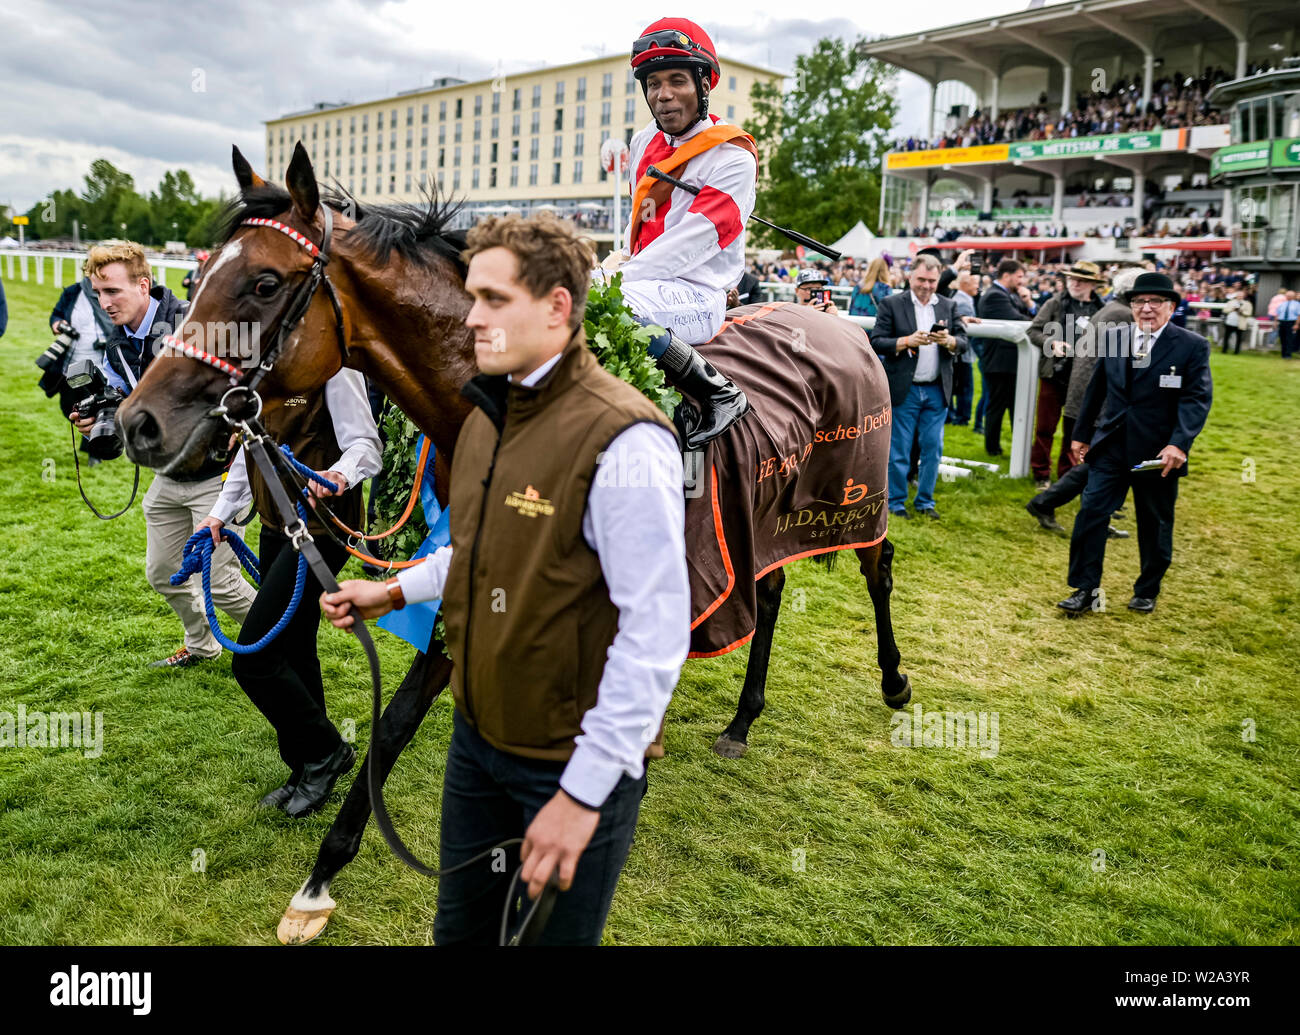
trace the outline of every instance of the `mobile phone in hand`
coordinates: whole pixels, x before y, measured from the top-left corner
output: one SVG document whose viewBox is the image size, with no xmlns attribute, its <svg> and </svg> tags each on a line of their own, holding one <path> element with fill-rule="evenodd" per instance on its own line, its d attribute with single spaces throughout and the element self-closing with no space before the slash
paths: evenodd
<svg viewBox="0 0 1300 1035">
<path fill-rule="evenodd" d="M 820 291 L 820 296 L 817 303 L 819 305 L 824 305 L 831 301 L 831 292 L 830 288 L 825 288 Z"/>
</svg>

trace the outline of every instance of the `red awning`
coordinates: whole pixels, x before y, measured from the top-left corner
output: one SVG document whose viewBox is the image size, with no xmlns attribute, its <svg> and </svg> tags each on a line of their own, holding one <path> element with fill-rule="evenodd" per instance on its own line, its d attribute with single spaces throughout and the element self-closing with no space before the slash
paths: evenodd
<svg viewBox="0 0 1300 1035">
<path fill-rule="evenodd" d="M 1183 241 L 1175 241 L 1166 243 L 1150 244 L 1144 246 L 1141 250 L 1175 250 L 1195 252 L 1222 252 L 1226 253 L 1232 251 L 1232 242 L 1228 239 L 1194 239 Z"/>
<path fill-rule="evenodd" d="M 1043 237 L 1022 237 L 1018 238 L 969 238 L 941 244 L 940 248 L 961 251 L 968 249 L 979 251 L 1034 251 L 1057 250 L 1080 247 L 1085 244 L 1085 239 L 1074 239 Z"/>
</svg>

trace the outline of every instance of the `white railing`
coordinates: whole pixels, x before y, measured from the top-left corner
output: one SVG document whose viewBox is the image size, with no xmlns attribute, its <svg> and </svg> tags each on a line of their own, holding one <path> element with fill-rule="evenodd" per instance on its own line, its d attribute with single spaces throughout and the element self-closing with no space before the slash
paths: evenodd
<svg viewBox="0 0 1300 1035">
<path fill-rule="evenodd" d="M 52 261 L 53 285 L 60 288 L 81 278 L 81 266 L 86 257 L 86 251 L 5 248 L 0 250 L 0 270 L 6 280 L 29 281 L 29 259 L 35 260 L 32 264 L 35 284 L 45 284 L 46 258 Z M 163 271 L 169 269 L 191 271 L 197 268 L 197 262 L 192 259 L 146 253 L 156 283 L 166 283 Z M 69 277 L 64 279 L 64 261 L 70 262 Z"/>
</svg>

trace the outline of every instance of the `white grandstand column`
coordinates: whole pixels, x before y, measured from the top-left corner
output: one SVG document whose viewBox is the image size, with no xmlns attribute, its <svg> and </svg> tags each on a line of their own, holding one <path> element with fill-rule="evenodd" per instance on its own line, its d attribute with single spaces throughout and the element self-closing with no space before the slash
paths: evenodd
<svg viewBox="0 0 1300 1035">
<path fill-rule="evenodd" d="M 1144 114 L 1148 107 L 1151 98 L 1154 69 L 1154 52 L 1150 50 L 1144 50 L 1142 93 L 1141 107 Z"/>
<path fill-rule="evenodd" d="M 929 80 L 928 115 L 927 143 L 932 144 L 935 137 L 935 109 L 937 97 L 937 90 L 938 80 Z"/>
<path fill-rule="evenodd" d="M 1060 226 L 1063 222 L 1065 176 L 1064 173 L 1053 173 L 1054 182 L 1052 210 L 1052 220 L 1053 226 Z"/>
<path fill-rule="evenodd" d="M 1062 62 L 1062 82 L 1061 115 L 1065 114 L 1073 109 L 1073 100 L 1072 65 L 1068 62 Z"/>
<path fill-rule="evenodd" d="M 983 198 L 981 212 L 992 212 L 993 204 L 994 177 L 992 173 L 984 180 Z"/>
<path fill-rule="evenodd" d="M 999 117 L 1000 111 L 999 101 L 1000 85 L 1000 72 L 991 76 L 991 82 L 989 110 L 989 116 L 991 120 L 995 120 Z"/>
<path fill-rule="evenodd" d="M 1139 236 L 1143 223 L 1143 212 L 1145 196 L 1145 182 L 1144 167 L 1141 162 L 1132 168 L 1134 218 L 1137 224 Z"/>
<path fill-rule="evenodd" d="M 1237 42 L 1236 69 L 1235 78 L 1242 78 L 1246 76 L 1248 40 L 1242 38 L 1238 38 Z"/>
<path fill-rule="evenodd" d="M 930 203 L 930 175 L 927 171 L 924 175 L 921 196 L 920 217 L 917 225 L 928 229 L 930 225 L 929 213 Z"/>
</svg>

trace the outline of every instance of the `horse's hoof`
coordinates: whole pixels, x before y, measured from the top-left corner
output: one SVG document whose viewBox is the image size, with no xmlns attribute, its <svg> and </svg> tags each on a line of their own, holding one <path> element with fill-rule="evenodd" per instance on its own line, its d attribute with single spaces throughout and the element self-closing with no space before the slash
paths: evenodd
<svg viewBox="0 0 1300 1035">
<path fill-rule="evenodd" d="M 899 709 L 905 706 L 910 700 L 912 692 L 910 682 L 910 678 L 904 673 L 903 678 L 904 682 L 901 690 L 896 694 L 892 696 L 887 694 L 882 687 L 882 697 L 887 706 L 894 709 Z"/>
<path fill-rule="evenodd" d="M 742 757 L 748 751 L 748 746 L 745 742 L 733 740 L 724 734 L 718 737 L 713 746 L 714 752 L 721 757 L 734 759 Z"/>
<path fill-rule="evenodd" d="M 315 939 L 324 929 L 333 910 L 333 907 L 308 910 L 303 910 L 290 906 L 286 910 L 277 928 L 277 937 L 282 944 L 289 945 L 305 944 Z"/>
</svg>

